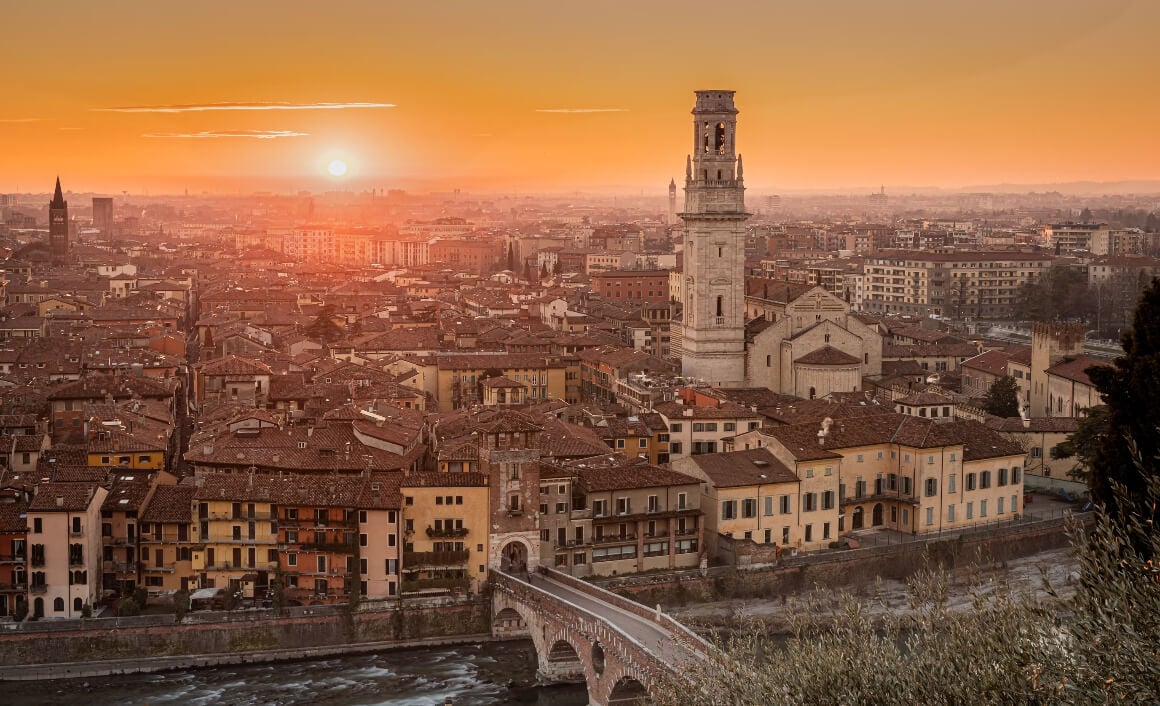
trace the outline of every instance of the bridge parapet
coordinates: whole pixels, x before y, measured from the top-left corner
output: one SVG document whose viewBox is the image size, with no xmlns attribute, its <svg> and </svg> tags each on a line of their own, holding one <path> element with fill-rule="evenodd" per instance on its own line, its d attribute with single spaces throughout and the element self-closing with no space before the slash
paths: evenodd
<svg viewBox="0 0 1160 706">
<path fill-rule="evenodd" d="M 673 633 L 675 638 L 682 640 L 692 649 L 707 656 L 714 648 L 709 642 L 692 630 L 667 614 L 647 607 L 635 601 L 565 573 L 549 568 L 541 567 L 541 572 L 558 582 L 645 619 L 656 623 L 660 627 Z"/>
</svg>

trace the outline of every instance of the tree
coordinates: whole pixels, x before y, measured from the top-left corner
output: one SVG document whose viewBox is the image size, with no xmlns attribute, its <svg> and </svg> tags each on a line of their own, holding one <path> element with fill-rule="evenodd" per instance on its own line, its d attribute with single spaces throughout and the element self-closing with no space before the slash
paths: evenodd
<svg viewBox="0 0 1160 706">
<path fill-rule="evenodd" d="M 552 271 L 552 275 L 560 275 L 562 270 L 562 266 L 560 261 L 558 258 L 553 262 Z"/>
<path fill-rule="evenodd" d="M 985 395 L 983 408 L 986 413 L 1001 417 L 1012 417 L 1019 416 L 1020 409 L 1018 384 L 1012 376 L 1004 375 L 993 382 Z"/>
<path fill-rule="evenodd" d="M 116 611 L 117 615 L 121 617 L 127 617 L 139 615 L 141 611 L 140 605 L 130 596 L 125 596 L 119 601 Z"/>
<path fill-rule="evenodd" d="M 1090 209 L 1085 207 L 1082 211 L 1080 215 L 1080 223 L 1090 223 L 1092 220 L 1092 213 Z"/>
<path fill-rule="evenodd" d="M 324 342 L 332 342 L 341 338 L 343 334 L 342 329 L 333 321 L 334 313 L 334 308 L 331 304 L 323 306 L 315 320 L 304 330 L 304 334 L 309 337 Z"/>
<path fill-rule="evenodd" d="M 1092 366 L 1085 371 L 1101 395 L 1108 408 L 1107 430 L 1102 445 L 1094 455 L 1090 482 L 1093 500 L 1105 507 L 1107 512 L 1114 514 L 1130 509 L 1116 507 L 1120 499 L 1114 488 L 1117 484 L 1125 486 L 1128 499 L 1142 497 L 1146 484 L 1160 476 L 1160 463 L 1157 458 L 1160 448 L 1160 429 L 1156 426 L 1160 415 L 1160 280 L 1154 279 L 1137 305 L 1132 327 L 1122 338 L 1124 355 L 1117 358 L 1112 366 Z M 1131 500 L 1134 509 L 1159 524 L 1160 514 L 1155 506 L 1150 507 Z"/>
<path fill-rule="evenodd" d="M 1076 458 L 1076 464 L 1068 474 L 1077 480 L 1090 484 L 1091 469 L 1098 463 L 1108 432 L 1108 406 L 1100 405 L 1087 410 L 1084 416 L 1079 418 L 1076 431 L 1069 435 L 1067 439 L 1053 448 L 1050 455 L 1055 459 Z"/>
<path fill-rule="evenodd" d="M 1160 533 L 1149 531 L 1148 519 L 1138 513 L 1100 512 L 1090 532 L 1073 523 L 1068 532 L 1079 561 L 1079 579 L 1074 596 L 1064 599 L 1044 577 L 1046 597 L 1039 597 L 977 573 L 967 579 L 971 605 L 957 608 L 947 599 L 952 576 L 936 566 L 929 566 L 910 580 L 910 610 L 884 610 L 875 617 L 849 596 L 818 595 L 786 612 L 791 628 L 791 636 L 769 635 L 757 621 L 745 621 L 702 659 L 692 660 L 663 676 L 655 699 L 658 706 L 857 704 L 1059 704 L 1160 703 L 1160 662 L 1156 657 L 1160 636 L 1160 571 L 1148 558 L 1160 554 Z M 1151 477 L 1139 498 L 1148 504 L 1160 501 L 1160 479 Z M 1128 502 L 1124 486 L 1117 487 L 1120 508 Z M 1144 548 L 1130 540 L 1142 536 Z"/>
</svg>

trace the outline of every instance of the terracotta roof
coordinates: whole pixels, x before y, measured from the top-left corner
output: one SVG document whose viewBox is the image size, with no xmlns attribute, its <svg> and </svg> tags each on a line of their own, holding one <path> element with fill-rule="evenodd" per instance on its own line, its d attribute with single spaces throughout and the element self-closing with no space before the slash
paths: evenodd
<svg viewBox="0 0 1160 706">
<path fill-rule="evenodd" d="M 108 494 L 102 504 L 102 512 L 135 512 L 139 511 L 148 494 L 151 483 L 148 472 L 143 471 L 134 473 L 128 472 L 121 472 L 115 479 L 109 490 Z"/>
<path fill-rule="evenodd" d="M 30 503 L 29 508 L 30 512 L 77 512 L 86 510 L 92 501 L 97 488 L 97 484 L 75 483 L 50 483 L 41 483 L 37 488 L 37 492 Z"/>
<path fill-rule="evenodd" d="M 985 423 L 988 428 L 1005 433 L 1071 433 L 1076 431 L 1080 420 L 1075 417 L 1036 417 L 1025 420 L 1018 417 L 1005 418 L 992 416 L 988 416 Z"/>
<path fill-rule="evenodd" d="M 931 392 L 914 393 L 903 398 L 894 401 L 906 405 L 948 405 L 954 403 L 950 397 L 937 393 Z"/>
<path fill-rule="evenodd" d="M 197 488 L 189 485 L 160 485 L 155 490 L 140 517 L 141 522 L 164 523 L 192 523 L 192 503 Z"/>
<path fill-rule="evenodd" d="M 707 475 L 713 486 L 718 488 L 783 483 L 799 482 L 797 475 L 780 461 L 766 448 L 758 448 L 725 453 L 707 454 L 691 456 L 691 461 Z"/>
<path fill-rule="evenodd" d="M 838 365 L 843 366 L 858 365 L 862 362 L 853 356 L 828 345 L 818 349 L 796 359 L 794 362 L 806 365 Z"/>
<path fill-rule="evenodd" d="M 990 350 L 975 356 L 965 361 L 961 365 L 962 367 L 981 371 L 992 375 L 1001 377 L 1007 375 L 1007 364 L 1011 360 L 1012 356 L 1004 350 Z"/>
<path fill-rule="evenodd" d="M 22 533 L 27 532 L 29 523 L 27 519 L 28 503 L 2 503 L 0 506 L 0 532 L 5 532 L 9 533 L 14 532 Z"/>
<path fill-rule="evenodd" d="M 637 464 L 615 467 L 602 467 L 596 468 L 586 467 L 581 462 L 574 465 L 580 485 L 587 492 L 594 492 L 680 485 L 698 485 L 700 481 L 690 476 L 649 464 Z"/>
<path fill-rule="evenodd" d="M 1047 374 L 1052 375 L 1090 386 L 1094 386 L 1086 372 L 1089 367 L 1108 367 L 1109 363 L 1084 355 L 1066 359 L 1047 369 Z"/>
<path fill-rule="evenodd" d="M 457 472 L 453 473 L 431 472 L 421 472 L 406 474 L 400 484 L 400 488 L 419 487 L 486 487 L 488 484 L 487 475 L 477 472 Z"/>
</svg>

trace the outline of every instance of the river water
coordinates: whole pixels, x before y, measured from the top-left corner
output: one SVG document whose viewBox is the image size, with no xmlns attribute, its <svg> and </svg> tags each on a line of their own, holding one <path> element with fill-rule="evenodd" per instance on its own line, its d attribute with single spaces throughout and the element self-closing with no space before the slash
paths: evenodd
<svg viewBox="0 0 1160 706">
<path fill-rule="evenodd" d="M 449 696 L 455 706 L 583 706 L 588 703 L 584 685 L 533 686 L 536 662 L 531 641 L 509 642 L 387 652 L 293 662 L 198 669 L 149 674 L 34 682 L 9 682 L 0 687 L 0 703 L 15 706 L 164 706 L 441 706 Z"/>
</svg>

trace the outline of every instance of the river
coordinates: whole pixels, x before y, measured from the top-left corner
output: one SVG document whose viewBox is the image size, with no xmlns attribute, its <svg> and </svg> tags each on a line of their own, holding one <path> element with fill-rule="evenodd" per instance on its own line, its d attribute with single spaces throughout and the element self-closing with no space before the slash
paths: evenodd
<svg viewBox="0 0 1160 706">
<path fill-rule="evenodd" d="M 302 661 L 174 671 L 162 673 L 34 682 L 9 682 L 2 685 L 2 703 L 14 706 L 166 706 L 441 706 L 449 696 L 455 706 L 583 706 L 588 703 L 584 685 L 562 685 L 547 687 L 520 686 L 534 682 L 536 661 L 530 640 L 454 647 L 420 649 Z"/>
</svg>

